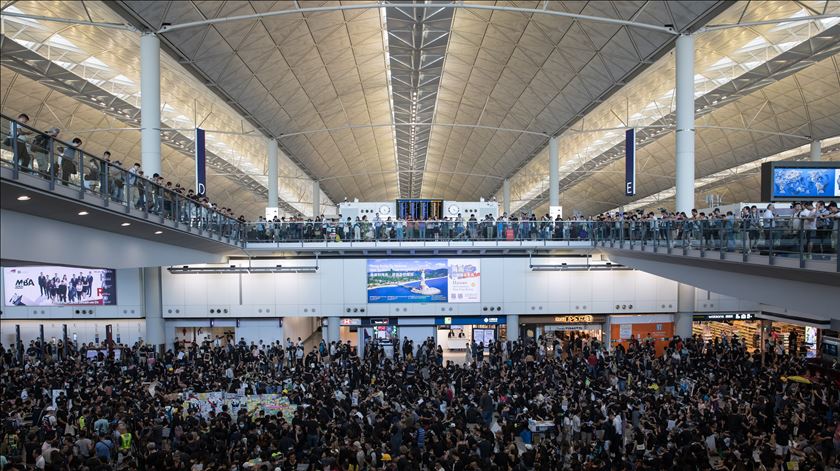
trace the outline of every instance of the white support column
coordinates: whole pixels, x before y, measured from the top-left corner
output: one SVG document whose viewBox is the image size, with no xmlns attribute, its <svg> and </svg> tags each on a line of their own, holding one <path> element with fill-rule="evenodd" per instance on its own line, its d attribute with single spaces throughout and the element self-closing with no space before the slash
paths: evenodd
<svg viewBox="0 0 840 471">
<path fill-rule="evenodd" d="M 277 208 L 279 203 L 278 198 L 278 147 L 277 143 L 274 139 L 268 138 L 266 140 L 268 167 L 268 199 L 267 206 L 271 208 Z"/>
<path fill-rule="evenodd" d="M 675 317 L 675 334 L 684 339 L 692 337 L 693 317 L 695 306 L 695 287 L 688 284 L 678 283 L 678 308 Z"/>
<path fill-rule="evenodd" d="M 602 342 L 605 347 L 608 351 L 612 351 L 612 340 L 611 335 L 612 315 L 606 316 L 607 318 L 605 322 L 602 327 Z"/>
<path fill-rule="evenodd" d="M 160 132 L 161 122 L 160 83 L 160 41 L 154 33 L 143 33 L 140 40 L 141 90 L 141 164 L 145 174 L 150 177 L 156 173 L 161 173 L 161 136 Z"/>
<path fill-rule="evenodd" d="M 146 333 L 144 338 L 147 344 L 154 345 L 158 350 L 165 345 L 165 341 L 164 320 L 162 316 L 162 300 L 161 271 L 161 267 L 148 267 L 142 269 L 143 295 L 143 299 Z"/>
<path fill-rule="evenodd" d="M 503 182 L 503 210 L 509 217 L 511 209 L 510 192 L 510 181 L 506 178 Z"/>
<path fill-rule="evenodd" d="M 519 314 L 508 314 L 506 317 L 507 340 L 512 342 L 515 341 L 519 341 L 520 332 L 519 327 Z"/>
<path fill-rule="evenodd" d="M 340 334 L 339 330 L 340 324 L 340 318 L 335 316 L 330 316 L 327 321 L 327 332 L 326 341 L 328 344 L 332 342 L 340 342 Z"/>
<path fill-rule="evenodd" d="M 549 140 L 549 206 L 559 206 L 559 166 L 558 145 L 556 137 L 551 137 Z"/>
<path fill-rule="evenodd" d="M 821 149 L 821 140 L 812 140 L 810 147 L 810 161 L 818 162 L 822 160 Z"/>
<path fill-rule="evenodd" d="M 312 206 L 313 218 L 320 216 L 321 212 L 320 207 L 321 206 L 320 201 L 320 190 L 319 183 L 316 179 L 314 182 L 313 180 L 312 195 Z"/>
<path fill-rule="evenodd" d="M 695 139 L 694 58 L 695 54 L 694 37 L 685 33 L 676 39 L 676 111 L 676 211 L 688 214 L 694 206 L 695 162 Z"/>
</svg>

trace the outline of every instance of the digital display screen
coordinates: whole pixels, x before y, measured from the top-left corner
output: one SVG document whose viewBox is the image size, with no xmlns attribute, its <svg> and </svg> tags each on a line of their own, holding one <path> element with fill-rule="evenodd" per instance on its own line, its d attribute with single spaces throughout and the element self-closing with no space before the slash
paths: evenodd
<svg viewBox="0 0 840 471">
<path fill-rule="evenodd" d="M 27 267 L 3 267 L 4 301 L 6 306 L 64 306 L 87 305 L 113 305 L 117 304 L 115 270 L 57 266 L 31 266 Z"/>
<path fill-rule="evenodd" d="M 812 168 L 790 167 L 774 167 L 772 176 L 773 182 L 772 198 L 831 198 L 840 197 L 840 168 Z"/>
<path fill-rule="evenodd" d="M 368 303 L 465 303 L 480 302 L 480 259 L 459 259 L 373 259 L 367 261 L 367 285 Z"/>
</svg>

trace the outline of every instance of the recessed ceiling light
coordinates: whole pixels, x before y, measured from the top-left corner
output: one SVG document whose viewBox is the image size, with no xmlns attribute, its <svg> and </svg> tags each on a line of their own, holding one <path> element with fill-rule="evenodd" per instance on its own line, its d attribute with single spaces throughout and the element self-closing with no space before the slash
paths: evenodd
<svg viewBox="0 0 840 471">
<path fill-rule="evenodd" d="M 81 211 L 77 214 L 80 216 L 84 216 L 90 214 L 86 211 Z"/>
<path fill-rule="evenodd" d="M 125 222 L 120 225 L 124 227 L 130 226 L 130 223 L 129 222 Z"/>
<path fill-rule="evenodd" d="M 154 232 L 156 233 L 154 234 L 159 235 L 163 233 L 164 232 L 159 230 Z"/>
<path fill-rule="evenodd" d="M 18 199 L 16 200 L 21 201 L 27 201 L 31 199 L 30 196 L 23 195 L 16 198 Z"/>
</svg>

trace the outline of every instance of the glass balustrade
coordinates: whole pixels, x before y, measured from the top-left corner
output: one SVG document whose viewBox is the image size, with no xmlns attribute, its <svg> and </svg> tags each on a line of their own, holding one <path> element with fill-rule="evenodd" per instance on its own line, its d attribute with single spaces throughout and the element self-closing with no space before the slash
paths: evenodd
<svg viewBox="0 0 840 471">
<path fill-rule="evenodd" d="M 155 182 L 133 169 L 123 167 L 117 159 L 107 160 L 85 152 L 75 139 L 68 142 L 56 136 L 54 132 L 43 132 L 0 114 L 0 165 L 11 170 L 13 179 L 20 180 L 22 174 L 46 181 L 51 190 L 62 187 L 78 191 L 80 200 L 87 195 L 94 195 L 110 206 L 114 204 L 119 205 L 126 212 L 133 210 L 142 211 L 148 218 L 159 217 L 161 222 L 172 221 L 190 228 L 205 231 L 212 237 L 226 238 L 235 243 L 240 243 L 242 234 L 240 222 L 216 210 L 208 204 L 189 197 L 173 188 Z"/>
<path fill-rule="evenodd" d="M 162 186 L 118 164 L 89 154 L 73 143 L 2 116 L 0 157 L 2 166 L 11 169 L 14 179 L 24 174 L 50 182 L 50 188 L 65 187 L 78 190 L 80 195 L 93 194 L 128 211 L 132 209 L 186 226 L 208 232 L 213 236 L 227 238 L 231 243 L 260 245 L 285 243 L 416 242 L 518 242 L 523 243 L 564 242 L 573 247 L 605 247 L 668 253 L 673 255 L 688 254 L 732 260 L 731 254 L 741 254 L 745 262 L 753 255 L 767 256 L 771 261 L 777 257 L 798 258 L 804 268 L 807 260 L 834 261 L 840 272 L 840 260 L 837 256 L 840 222 L 837 213 L 825 212 L 815 219 L 786 218 L 760 219 L 731 217 L 716 219 L 688 220 L 653 219 L 545 221 L 535 220 L 383 220 L 267 221 L 243 223 L 173 189 Z"/>
</svg>

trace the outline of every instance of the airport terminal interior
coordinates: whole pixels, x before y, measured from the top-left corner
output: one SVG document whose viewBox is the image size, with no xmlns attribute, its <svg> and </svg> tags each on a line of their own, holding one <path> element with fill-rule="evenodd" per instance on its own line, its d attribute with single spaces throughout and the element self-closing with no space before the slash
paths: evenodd
<svg viewBox="0 0 840 471">
<path fill-rule="evenodd" d="M 840 0 L 821 0 L 526 0 L 152 1 L 0 0 L 0 471 L 643 471 L 839 471 L 840 458 Z"/>
</svg>

